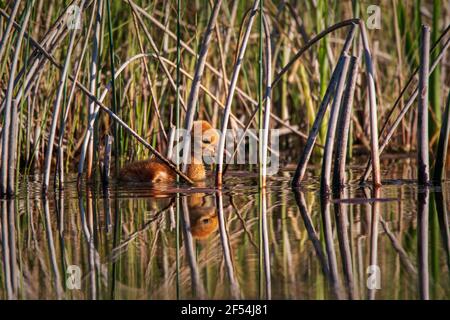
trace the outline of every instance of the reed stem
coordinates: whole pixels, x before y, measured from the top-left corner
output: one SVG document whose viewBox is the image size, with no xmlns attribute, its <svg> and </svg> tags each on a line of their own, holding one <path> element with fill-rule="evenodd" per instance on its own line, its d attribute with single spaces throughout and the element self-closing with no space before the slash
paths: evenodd
<svg viewBox="0 0 450 320">
<path fill-rule="evenodd" d="M 97 93 L 97 84 L 99 77 L 99 60 L 100 52 L 101 30 L 102 17 L 103 5 L 103 0 L 97 0 L 97 7 L 95 25 L 95 29 L 92 40 L 92 54 L 90 66 L 89 85 L 89 89 L 95 96 Z M 89 127 L 90 132 L 90 136 L 88 148 L 87 153 L 87 163 L 86 176 L 89 181 L 92 177 L 92 167 L 94 155 L 94 125 Z M 95 102 L 91 100 L 89 101 L 88 114 L 88 121 L 94 116 L 95 106 Z"/>
<path fill-rule="evenodd" d="M 34 1 L 33 1 L 27 5 L 25 17 L 22 24 L 20 33 L 17 38 L 14 57 L 11 64 L 5 100 L 4 123 L 2 130 L 2 154 L 0 180 L 0 195 L 12 195 L 15 191 L 14 182 L 15 176 L 14 171 L 16 167 L 14 162 L 16 157 L 15 153 L 17 141 L 16 133 L 17 123 L 17 100 L 13 99 L 15 76 L 25 31 L 31 14 Z M 9 171 L 10 168 L 13 172 Z"/>
<path fill-rule="evenodd" d="M 318 109 L 316 117 L 312 126 L 307 140 L 305 146 L 301 155 L 295 172 L 293 177 L 292 184 L 293 187 L 299 187 L 305 175 L 308 162 L 312 153 L 313 148 L 319 132 L 323 118 L 327 110 L 331 98 L 335 91 L 337 84 L 339 78 L 343 68 L 345 60 L 344 55 L 341 55 L 333 72 L 331 78 L 324 96 Z"/>
<path fill-rule="evenodd" d="M 272 80 L 272 70 L 271 66 L 272 62 L 272 45 L 270 37 L 270 31 L 268 23 L 265 15 L 261 12 L 263 20 L 264 29 L 265 35 L 265 56 L 266 87 L 264 99 L 265 101 L 263 125 L 262 150 L 262 182 L 261 186 L 266 187 L 267 165 L 268 154 L 269 150 L 268 145 L 270 126 L 271 104 L 271 100 L 272 90 L 271 86 Z"/>
<path fill-rule="evenodd" d="M 364 22 L 360 21 L 359 23 L 361 35 L 361 38 L 364 50 L 364 54 L 365 60 L 368 91 L 369 95 L 370 117 L 371 149 L 371 153 L 373 172 L 373 184 L 375 188 L 381 186 L 381 180 L 380 163 L 379 156 L 378 133 L 377 107 L 376 94 L 374 71 L 367 33 Z"/>
<path fill-rule="evenodd" d="M 345 172 L 347 152 L 352 107 L 358 72 L 357 58 L 353 56 L 350 57 L 350 61 L 347 84 L 342 107 L 339 118 L 339 125 L 337 131 L 338 132 L 336 141 L 337 147 L 336 147 L 334 167 L 333 182 L 333 186 L 337 189 L 343 186 L 345 182 Z"/>
<path fill-rule="evenodd" d="M 117 115 L 120 109 L 119 102 L 117 98 L 116 86 L 114 77 L 115 73 L 115 65 L 114 48 L 113 31 L 111 13 L 110 0 L 106 0 L 106 7 L 108 24 L 109 42 L 109 50 L 110 68 L 112 77 L 111 81 L 112 103 L 112 112 Z M 121 154 L 120 149 L 120 144 L 121 138 L 119 135 L 119 127 L 117 123 L 114 123 L 113 126 L 114 148 L 115 164 L 115 169 L 117 174 L 119 167 L 119 162 Z M 95 92 L 90 92 L 95 95 Z"/>
<path fill-rule="evenodd" d="M 446 105 L 442 121 L 436 157 L 434 168 L 434 178 L 433 180 L 437 183 L 441 183 L 442 180 L 444 180 L 446 171 L 445 167 L 447 156 L 449 136 L 450 136 L 450 94 L 449 92 L 447 99 Z"/>
<path fill-rule="evenodd" d="M 325 194 L 329 193 L 330 189 L 331 179 L 331 170 L 333 153 L 335 141 L 335 136 L 338 118 L 340 111 L 342 99 L 345 87 L 350 58 L 347 54 L 343 54 L 343 63 L 338 80 L 337 79 L 336 90 L 332 106 L 330 112 L 330 116 L 327 129 L 326 140 L 322 165 L 321 184 L 321 192 Z"/>
<path fill-rule="evenodd" d="M 296 187 L 300 186 L 307 168 L 307 164 L 311 155 L 316 140 L 326 111 L 337 84 L 337 82 L 344 66 L 344 55 L 347 55 L 353 39 L 356 29 L 354 23 L 349 23 L 352 27 L 348 33 L 340 56 L 336 66 L 333 72 L 327 89 L 324 95 L 320 105 L 315 119 L 309 134 L 308 139 L 305 145 L 304 150 L 299 160 L 292 182 L 292 186 Z M 313 43 L 319 39 L 319 36 L 315 36 L 309 43 Z M 324 36 L 328 33 L 324 31 L 320 35 Z M 299 51 L 297 58 L 301 56 L 300 52 L 302 53 L 305 51 Z M 336 25 L 329 28 L 330 29 L 334 29 Z M 272 85 L 273 85 L 277 82 L 274 81 Z"/>
<path fill-rule="evenodd" d="M 244 57 L 250 35 L 255 16 L 258 8 L 259 0 L 255 0 L 252 7 L 247 26 L 239 51 L 233 71 L 230 84 L 229 86 L 227 99 L 225 104 L 225 108 L 223 117 L 222 122 L 221 134 L 217 150 L 218 154 L 217 157 L 218 157 L 216 169 L 216 185 L 220 187 L 222 184 L 222 174 L 223 168 L 224 154 L 225 142 L 229 118 L 231 112 L 231 108 L 239 74 L 242 65 L 242 61 Z"/>
<path fill-rule="evenodd" d="M 0 65 L 3 66 L 2 62 L 3 58 L 3 55 L 6 50 L 8 46 L 8 41 L 13 26 L 13 22 L 18 11 L 21 1 L 17 0 L 16 0 L 12 11 L 9 20 L 8 18 L 8 23 L 4 32 L 3 33 L 2 38 L 0 42 Z M 0 67 L 0 78 L 3 74 L 3 69 L 4 68 Z"/>
<path fill-rule="evenodd" d="M 105 138 L 105 147 L 103 164 L 102 181 L 105 188 L 109 183 L 110 170 L 112 143 L 112 136 L 108 135 Z"/>
<path fill-rule="evenodd" d="M 63 71 L 60 78 L 57 95 L 55 99 L 52 119 L 50 133 L 46 152 L 45 156 L 43 186 L 43 193 L 47 194 L 48 190 L 51 168 L 52 156 L 57 126 L 64 90 L 65 85 L 67 78 L 69 70 L 70 62 L 71 57 L 75 43 L 76 29 L 73 29 L 71 33 L 70 40 L 66 55 L 66 59 L 64 64 Z M 84 1 L 82 1 L 81 7 L 82 9 L 84 5 Z"/>
<path fill-rule="evenodd" d="M 421 34 L 420 62 L 419 79 L 419 86 L 418 90 L 419 94 L 418 103 L 418 128 L 417 132 L 418 136 L 417 138 L 418 144 L 417 148 L 418 160 L 418 183 L 422 185 L 426 185 L 430 182 L 429 163 L 429 154 L 428 123 L 428 87 L 429 81 L 430 41 L 430 27 L 423 24 Z"/>
</svg>

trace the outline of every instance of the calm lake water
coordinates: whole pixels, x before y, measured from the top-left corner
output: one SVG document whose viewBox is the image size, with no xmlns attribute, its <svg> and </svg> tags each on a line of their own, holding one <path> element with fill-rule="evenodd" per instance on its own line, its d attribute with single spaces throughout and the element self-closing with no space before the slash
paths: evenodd
<svg viewBox="0 0 450 320">
<path fill-rule="evenodd" d="M 407 161 L 399 163 L 383 163 L 386 179 L 379 195 L 380 201 L 373 201 L 370 186 L 361 189 L 356 182 L 361 168 L 350 168 L 350 179 L 353 183 L 342 191 L 340 198 L 322 199 L 319 195 L 318 171 L 311 169 L 305 188 L 295 194 L 289 187 L 291 171 L 282 172 L 272 179 L 267 189 L 260 191 L 257 185 L 257 176 L 250 176 L 245 172 L 233 172 L 226 178 L 225 187 L 221 192 L 203 187 L 153 190 L 146 186 L 125 186 L 112 182 L 106 191 L 101 186 L 77 192 L 75 178 L 69 176 L 64 192 L 51 192 L 45 201 L 40 194 L 40 178 L 32 177 L 22 184 L 20 195 L 15 200 L 1 200 L 1 240 L 0 299 L 187 299 L 192 298 L 235 299 L 450 299 L 450 265 L 448 212 L 450 193 L 450 184 L 427 189 L 418 188 L 414 181 L 416 168 Z"/>
</svg>

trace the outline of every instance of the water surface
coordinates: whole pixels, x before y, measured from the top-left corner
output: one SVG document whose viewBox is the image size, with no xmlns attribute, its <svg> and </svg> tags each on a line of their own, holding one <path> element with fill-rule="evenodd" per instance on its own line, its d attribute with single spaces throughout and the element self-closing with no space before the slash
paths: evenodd
<svg viewBox="0 0 450 320">
<path fill-rule="evenodd" d="M 363 189 L 355 182 L 362 170 L 353 167 L 349 172 L 350 183 L 340 194 L 326 199 L 319 196 L 318 171 L 311 169 L 304 188 L 294 193 L 289 186 L 291 171 L 282 172 L 270 180 L 267 190 L 259 190 L 256 176 L 236 171 L 227 177 L 223 191 L 202 187 L 183 187 L 154 190 L 147 186 L 111 184 L 107 189 L 97 186 L 88 186 L 78 193 L 74 178 L 69 176 L 63 192 L 51 191 L 47 198 L 42 198 L 39 177 L 28 176 L 22 183 L 20 195 L 13 200 L 1 200 L 1 240 L 0 299 L 187 299 L 191 298 L 230 299 L 445 299 L 450 298 L 448 200 L 450 187 L 446 182 L 442 187 L 420 188 L 414 183 L 415 169 L 409 161 L 386 166 L 384 185 L 374 202 L 370 183 Z M 73 265 L 80 268 L 80 282 L 74 282 Z"/>
</svg>

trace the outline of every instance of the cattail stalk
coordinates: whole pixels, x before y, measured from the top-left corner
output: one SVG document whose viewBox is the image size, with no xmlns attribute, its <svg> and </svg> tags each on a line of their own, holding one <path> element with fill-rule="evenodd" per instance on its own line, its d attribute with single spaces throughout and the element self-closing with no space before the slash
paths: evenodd
<svg viewBox="0 0 450 320">
<path fill-rule="evenodd" d="M 264 113 L 263 134 L 262 141 L 262 182 L 261 186 L 266 187 L 267 164 L 268 154 L 268 145 L 270 125 L 271 105 L 271 98 L 272 90 L 271 86 L 272 78 L 272 70 L 271 66 L 272 60 L 272 52 L 271 48 L 272 46 L 270 36 L 270 31 L 267 20 L 261 11 L 263 21 L 265 36 L 265 52 L 266 58 L 265 62 L 266 78 L 265 102 Z"/>
<path fill-rule="evenodd" d="M 329 191 L 331 180 L 331 169 L 334 145 L 335 143 L 335 137 L 337 122 L 340 110 L 342 99 L 343 93 L 345 88 L 345 84 L 350 58 L 348 55 L 344 54 L 343 57 L 343 66 L 338 79 L 336 87 L 336 90 L 332 106 L 330 112 L 330 116 L 328 124 L 325 147 L 322 165 L 321 186 L 321 192 L 328 193 Z"/>
<path fill-rule="evenodd" d="M 120 103 L 117 98 L 118 93 L 116 91 L 115 76 L 115 62 L 114 51 L 113 30 L 111 12 L 110 0 L 106 0 L 106 7 L 108 24 L 109 42 L 109 53 L 111 74 L 112 76 L 111 83 L 112 99 L 111 97 L 112 105 L 112 113 L 118 114 L 120 107 L 119 105 Z M 119 127 L 116 121 L 113 125 L 114 149 L 115 163 L 115 167 L 116 173 L 119 168 L 120 150 L 120 146 Z M 97 92 L 90 92 L 95 95 Z"/>
<path fill-rule="evenodd" d="M 424 185 L 428 184 L 430 179 L 429 166 L 429 149 L 428 142 L 429 144 L 428 133 L 428 93 L 429 71 L 429 63 L 430 55 L 429 51 L 430 47 L 430 27 L 423 24 L 421 34 L 420 66 L 419 75 L 418 122 L 417 138 L 418 144 L 417 150 L 418 156 L 418 183 Z"/>
<path fill-rule="evenodd" d="M 109 182 L 111 157 L 112 143 L 112 138 L 110 135 L 106 135 L 105 140 L 105 149 L 104 153 L 103 170 L 102 174 L 103 178 L 103 186 L 107 186 Z"/>
<path fill-rule="evenodd" d="M 97 94 L 97 82 L 99 78 L 98 72 L 99 68 L 98 64 L 99 64 L 100 47 L 101 37 L 101 28 L 102 18 L 103 4 L 103 0 L 97 0 L 97 7 L 95 25 L 95 29 L 92 40 L 92 56 L 90 65 L 89 84 L 89 89 L 94 95 Z M 87 154 L 87 179 L 90 180 L 92 175 L 92 167 L 94 155 L 94 127 L 89 125 L 90 136 Z M 94 116 L 95 106 L 95 101 L 89 100 L 88 115 L 89 119 Z"/>
<path fill-rule="evenodd" d="M 370 111 L 370 122 L 371 144 L 371 153 L 373 172 L 373 183 L 374 187 L 381 186 L 381 178 L 380 165 L 379 154 L 378 135 L 377 106 L 374 71 L 373 66 L 367 33 L 364 22 L 360 20 L 359 24 L 360 28 L 362 43 L 363 44 L 365 61 L 369 101 Z"/>
<path fill-rule="evenodd" d="M 447 156 L 448 144 L 450 133 L 450 93 L 449 93 L 444 113 L 443 120 L 441 128 L 440 133 L 434 168 L 434 182 L 440 183 L 445 177 L 445 164 Z"/>
<path fill-rule="evenodd" d="M 358 71 L 357 57 L 351 56 L 350 61 L 347 84 L 342 107 L 339 118 L 339 124 L 336 142 L 337 148 L 335 154 L 333 181 L 333 186 L 337 188 L 341 186 L 345 183 L 345 171 L 350 123 L 352 111 L 352 107 Z"/>
<path fill-rule="evenodd" d="M 437 68 L 431 74 L 429 80 L 429 86 L 430 108 L 433 112 L 433 117 L 429 117 L 429 126 L 430 144 L 435 147 L 433 136 L 438 134 L 440 125 L 442 120 L 441 107 L 441 88 L 442 84 L 441 73 L 441 66 L 437 66 Z M 433 43 L 438 39 L 440 30 L 440 21 L 444 20 L 443 18 L 442 7 L 443 9 L 442 3 L 446 1 L 437 0 L 433 0 L 433 7 L 432 28 L 430 36 Z M 437 52 L 432 52 L 431 58 L 436 58 Z M 447 9 L 449 4 L 447 1 Z"/>
<path fill-rule="evenodd" d="M 353 23 L 352 27 L 348 34 L 340 56 L 336 66 L 333 72 L 327 89 L 317 112 L 317 114 L 311 129 L 302 154 L 301 154 L 292 182 L 292 187 L 299 187 L 306 171 L 307 165 L 317 138 L 321 124 L 332 96 L 336 88 L 338 80 L 343 69 L 345 60 L 344 55 L 348 54 L 348 51 L 351 45 L 356 29 Z M 315 41 L 318 36 L 309 41 L 311 42 Z M 273 87 L 277 80 L 275 79 L 271 86 Z M 320 34 L 328 34 L 323 32 Z"/>
</svg>

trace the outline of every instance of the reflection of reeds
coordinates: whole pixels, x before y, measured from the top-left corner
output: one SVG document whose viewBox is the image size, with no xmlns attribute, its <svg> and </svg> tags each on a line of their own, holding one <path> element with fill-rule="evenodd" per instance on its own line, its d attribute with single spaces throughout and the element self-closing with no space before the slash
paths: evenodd
<svg viewBox="0 0 450 320">
<path fill-rule="evenodd" d="M 359 190 L 345 188 L 333 200 L 321 198 L 316 190 L 298 190 L 293 194 L 287 191 L 282 195 L 268 184 L 261 208 L 257 204 L 259 196 L 257 188 L 254 193 L 236 191 L 230 194 L 226 191 L 205 195 L 205 202 L 217 200 L 219 229 L 202 241 L 192 237 L 192 246 L 186 242 L 185 232 L 192 233 L 194 224 L 188 230 L 181 220 L 178 246 L 175 210 L 172 218 L 166 200 L 152 197 L 145 189 L 133 197 L 117 196 L 117 187 L 110 182 L 110 193 L 102 196 L 94 190 L 83 192 L 78 200 L 71 196 L 73 190 L 66 187 L 64 197 L 49 198 L 46 203 L 32 197 L 29 204 L 18 198 L 9 208 L 6 202 L 2 203 L 2 240 L 0 251 L 2 258 L 0 297 L 7 298 L 7 276 L 14 269 L 11 260 L 12 243 L 16 243 L 16 276 L 18 280 L 17 298 L 57 298 L 57 284 L 54 270 L 58 269 L 60 285 L 65 283 L 67 265 L 80 265 L 82 272 L 82 290 L 71 291 L 65 287 L 62 297 L 68 299 L 91 299 L 94 293 L 98 299 L 113 298 L 117 299 L 142 298 L 160 299 L 173 298 L 181 298 L 193 298 L 191 273 L 193 264 L 199 277 L 195 284 L 205 285 L 205 298 L 257 298 L 259 290 L 266 298 L 266 290 L 270 289 L 272 298 L 328 299 L 335 298 L 366 298 L 367 266 L 375 262 L 381 269 L 381 290 L 375 290 L 377 299 L 395 298 L 402 299 L 418 298 L 419 279 L 424 279 L 425 274 L 415 262 L 419 257 L 416 245 L 422 245 L 426 236 L 432 241 L 432 236 L 415 222 L 424 206 L 416 213 L 415 187 L 401 186 L 402 195 L 398 201 L 385 202 L 359 198 Z M 442 245 L 438 241 L 436 248 L 437 262 L 430 260 L 429 299 L 448 297 L 447 275 L 449 246 L 445 208 L 446 195 L 437 192 L 428 202 L 435 201 Z M 261 289 L 258 282 L 259 260 L 259 246 L 252 243 L 261 234 Z M 397 195 L 397 190 L 387 185 L 382 192 Z M 439 283 L 435 283 L 433 271 L 435 262 L 438 267 Z M 194 195 L 187 194 L 187 203 L 198 202 Z M 180 218 L 184 220 L 182 202 L 180 200 Z M 238 296 L 231 295 L 233 286 L 237 287 Z M 411 179 L 415 173 L 408 173 L 404 178 Z M 410 170 L 411 165 L 397 167 Z M 188 207 L 190 219 L 194 209 Z M 298 203 L 298 208 L 294 206 L 294 195 Z M 108 233 L 108 224 L 115 231 Z M 14 225 L 14 236 L 9 232 Z M 270 281 L 265 278 L 270 271 Z"/>
<path fill-rule="evenodd" d="M 427 186 L 423 191 L 419 191 L 418 196 L 417 214 L 418 214 L 417 224 L 418 228 L 417 246 L 418 254 L 419 294 L 421 299 L 427 300 L 430 298 L 429 287 L 429 253 L 428 243 L 429 235 L 428 237 L 429 227 L 429 199 L 430 197 L 429 192 L 430 192 Z"/>
<path fill-rule="evenodd" d="M 184 241 L 183 241 L 186 251 L 186 255 L 188 259 L 190 269 L 192 288 L 192 292 L 193 296 L 201 299 L 205 297 L 205 291 L 200 274 L 195 252 L 195 245 L 192 233 L 191 232 L 191 227 L 189 215 L 188 198 L 183 196 L 182 201 L 182 211 L 183 231 Z"/>
<path fill-rule="evenodd" d="M 223 196 L 221 191 L 217 191 L 216 195 L 218 212 L 221 243 L 223 247 L 223 252 L 228 275 L 231 287 L 231 296 L 234 300 L 240 298 L 240 289 L 239 284 L 235 275 L 235 269 L 233 259 L 232 252 L 229 239 L 228 232 L 225 222 L 224 212 L 223 207 Z"/>
</svg>

